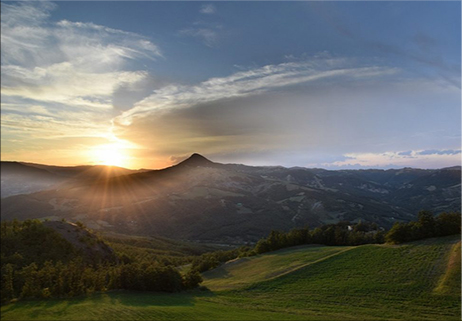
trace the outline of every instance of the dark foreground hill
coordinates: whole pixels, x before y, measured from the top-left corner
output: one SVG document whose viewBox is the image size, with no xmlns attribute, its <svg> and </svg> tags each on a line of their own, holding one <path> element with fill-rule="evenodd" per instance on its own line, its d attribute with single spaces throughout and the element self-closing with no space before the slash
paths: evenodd
<svg viewBox="0 0 462 321">
<path fill-rule="evenodd" d="M 24 301 L 2 307 L 2 320 L 68 320 L 72 319 L 99 320 L 277 320 L 460 320 L 461 306 L 461 285 L 460 236 L 430 239 L 401 245 L 368 245 L 353 247 L 306 246 L 287 249 L 230 262 L 204 274 L 204 283 L 210 290 L 171 294 L 128 292 L 113 292 L 82 298 L 41 301 Z"/>
<path fill-rule="evenodd" d="M 120 175 L 106 175 L 79 177 L 58 186 L 31 194 L 13 196 L 2 199 L 1 213 L 2 219 L 16 219 L 39 218 L 79 220 L 91 228 L 129 234 L 159 235 L 173 238 L 226 243 L 240 243 L 257 240 L 266 235 L 273 229 L 286 230 L 307 225 L 311 227 L 343 221 L 356 222 L 360 220 L 374 222 L 385 228 L 391 227 L 394 222 L 414 220 L 421 209 L 429 210 L 437 214 L 444 211 L 460 211 L 461 197 L 461 167 L 433 170 L 426 170 L 406 168 L 398 170 L 349 170 L 331 171 L 319 169 L 272 167 L 255 167 L 242 165 L 214 163 L 197 153 L 188 159 L 170 168 Z M 54 173 L 60 172 L 55 168 Z"/>
<path fill-rule="evenodd" d="M 33 221 L 15 222 L 2 222 L 1 249 L 2 256 L 1 261 L 2 267 L 7 264 L 12 264 L 18 269 L 34 263 L 39 266 L 43 264 L 47 261 L 61 262 L 66 263 L 72 260 L 79 258 L 90 264 L 103 263 L 113 263 L 118 260 L 112 248 L 105 243 L 104 241 L 81 225 L 61 221 L 45 222 Z"/>
<path fill-rule="evenodd" d="M 49 221 L 27 220 L 22 222 L 16 220 L 8 222 L 4 220 L 1 225 L 1 284 L 0 295 L 2 304 L 7 304 L 12 301 L 34 298 L 66 298 L 103 291 L 124 289 L 131 290 L 174 292 L 195 288 L 202 281 L 196 270 L 181 274 L 176 267 L 190 263 L 192 259 L 191 254 L 197 255 L 208 250 L 204 247 L 163 239 L 120 237 L 112 235 L 110 243 L 115 245 L 114 249 L 100 237 L 80 223 L 75 224 L 59 221 Z"/>
</svg>

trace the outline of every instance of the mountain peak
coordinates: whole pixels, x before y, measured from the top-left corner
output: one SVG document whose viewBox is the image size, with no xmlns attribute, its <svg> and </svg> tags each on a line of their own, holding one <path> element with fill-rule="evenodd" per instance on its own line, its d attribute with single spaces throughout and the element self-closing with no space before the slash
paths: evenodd
<svg viewBox="0 0 462 321">
<path fill-rule="evenodd" d="M 214 163 L 203 156 L 197 153 L 195 153 L 190 156 L 190 157 L 183 161 L 179 164 L 177 165 L 185 165 L 193 167 L 202 166 L 209 166 L 213 164 L 215 164 Z"/>
</svg>

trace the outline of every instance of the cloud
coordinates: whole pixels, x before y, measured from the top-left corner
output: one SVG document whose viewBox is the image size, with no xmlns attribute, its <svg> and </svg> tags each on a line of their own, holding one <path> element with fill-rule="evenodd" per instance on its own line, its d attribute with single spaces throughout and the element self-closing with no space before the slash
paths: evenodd
<svg viewBox="0 0 462 321">
<path fill-rule="evenodd" d="M 172 164 L 165 162 L 196 152 L 204 154 L 214 160 L 259 165 L 305 166 L 313 167 L 348 166 L 359 164 L 364 167 L 392 163 L 388 156 L 375 163 L 355 158 L 367 153 L 382 154 L 383 150 L 399 149 L 393 160 L 398 159 L 405 166 L 412 166 L 412 159 L 421 160 L 415 151 L 424 151 L 436 146 L 454 146 L 461 138 L 446 138 L 448 134 L 460 132 L 460 123 L 455 115 L 460 112 L 459 92 L 441 90 L 437 84 L 431 84 L 427 81 L 406 79 L 397 81 L 395 77 L 399 70 L 380 66 L 360 65 L 348 59 L 322 57 L 309 60 L 260 67 L 237 72 L 226 77 L 212 78 L 196 85 L 168 85 L 155 90 L 152 95 L 135 104 L 133 108 L 114 118 L 114 134 L 119 138 L 134 142 L 143 147 L 137 157 L 150 160 L 154 166 L 166 166 Z M 442 100 L 446 100 L 445 109 L 435 108 Z M 424 132 L 427 136 L 414 139 L 413 134 Z M 444 157 L 435 159 L 434 166 L 438 168 L 438 160 L 445 161 Z M 412 150 L 409 146 L 417 146 L 421 149 Z"/>
<path fill-rule="evenodd" d="M 123 84 L 135 83 L 146 77 L 146 72 L 127 70 L 129 61 L 136 59 L 156 59 L 163 56 L 158 47 L 143 37 L 136 34 L 113 29 L 91 23 L 73 22 L 65 20 L 54 23 L 47 21 L 54 6 L 41 3 L 10 5 L 2 3 L 2 96 L 14 96 L 41 101 L 64 103 L 68 105 L 111 108 L 111 96 L 115 88 Z"/>
<path fill-rule="evenodd" d="M 376 164 L 409 164 L 414 159 L 425 165 L 448 162 L 460 157 L 460 150 L 453 149 L 460 140 L 460 91 L 445 87 L 436 81 L 412 78 L 404 71 L 374 62 L 336 57 L 323 53 L 315 56 L 286 54 L 288 62 L 250 68 L 240 67 L 238 72 L 193 84 L 167 83 L 146 71 L 139 70 L 140 62 L 163 61 L 163 52 L 146 37 L 96 24 L 63 20 L 55 23 L 49 18 L 56 5 L 42 2 L 6 4 L 2 2 L 2 92 L 2 144 L 2 155 L 24 155 L 33 148 L 35 158 L 48 149 L 71 160 L 71 148 L 85 149 L 97 143 L 102 144 L 116 138 L 132 142 L 139 147 L 132 153 L 142 167 L 162 167 L 192 152 L 203 153 L 216 161 L 267 165 L 304 166 L 308 164 L 332 166 L 371 166 Z M 181 31 L 182 35 L 195 38 L 210 47 L 216 46 L 223 35 L 222 25 L 200 21 Z M 433 46 L 432 40 L 421 36 L 417 41 L 424 46 Z M 399 150 L 395 153 L 382 153 L 383 150 Z"/>
<path fill-rule="evenodd" d="M 438 40 L 420 31 L 420 32 L 415 33 L 417 34 L 413 37 L 413 42 L 423 51 L 433 51 L 438 45 Z"/>
<path fill-rule="evenodd" d="M 408 46 L 404 47 L 390 42 L 379 41 L 379 37 L 367 37 L 360 23 L 356 20 L 348 20 L 344 12 L 339 10 L 332 5 L 324 3 L 310 2 L 309 5 L 321 17 L 337 32 L 343 37 L 353 40 L 356 46 L 361 47 L 366 50 L 398 57 L 409 66 L 408 69 L 412 70 L 411 63 L 417 63 L 421 66 L 413 72 L 422 73 L 422 66 L 434 68 L 437 75 L 451 86 L 461 89 L 461 67 L 460 63 L 455 63 L 449 59 L 445 59 L 446 52 L 441 48 L 441 42 L 426 33 L 422 31 L 416 31 L 415 35 L 409 37 L 408 44 L 412 44 L 415 46 Z"/>
<path fill-rule="evenodd" d="M 57 102 L 65 104 L 69 106 L 77 106 L 95 108 L 106 108 L 111 109 L 112 105 L 110 99 L 115 87 L 124 83 L 135 83 L 146 77 L 145 72 L 125 72 L 121 71 L 109 72 L 97 72 L 85 71 L 70 62 L 63 62 L 44 67 L 37 67 L 30 69 L 18 66 L 2 66 L 2 94 L 6 96 L 15 96 L 45 102 Z"/>
<path fill-rule="evenodd" d="M 419 155 L 456 155 L 461 154 L 461 150 L 438 150 L 434 149 L 432 150 L 426 150 L 420 151 L 415 154 Z"/>
<path fill-rule="evenodd" d="M 110 134 L 111 120 L 114 116 L 114 103 L 117 99 L 115 91 L 148 81 L 150 77 L 147 72 L 132 70 L 130 63 L 142 59 L 155 60 L 163 57 L 159 48 L 147 38 L 136 34 L 91 23 L 75 22 L 64 20 L 55 23 L 49 19 L 56 5 L 48 2 L 39 2 L 6 4 L 1 2 L 2 51 L 1 86 L 2 104 L 2 133 L 14 134 L 18 137 L 34 139 L 57 139 L 67 137 L 104 137 Z"/>
<path fill-rule="evenodd" d="M 174 108 L 186 108 L 198 104 L 225 99 L 250 96 L 289 86 L 329 79 L 334 79 L 338 81 L 367 79 L 386 76 L 397 73 L 399 69 L 375 66 L 354 67 L 348 66 L 348 61 L 344 59 L 322 58 L 309 61 L 284 63 L 277 65 L 268 65 L 259 68 L 238 72 L 227 77 L 217 78 L 212 78 L 197 85 L 192 86 L 176 85 L 170 85 L 154 91 L 152 95 L 139 102 L 131 109 L 116 118 L 116 122 L 123 124 L 129 124 L 134 117 L 144 116 L 148 113 Z"/>
<path fill-rule="evenodd" d="M 48 139 L 70 137 L 104 137 L 104 134 L 107 130 L 107 124 L 95 122 L 91 122 L 92 118 L 90 114 L 85 116 L 78 112 L 78 118 L 71 121 L 67 121 L 67 117 L 77 116 L 77 113 L 61 113 L 57 115 L 43 114 L 29 114 L 9 113 L 2 116 L 2 126 L 3 130 L 22 132 L 32 135 L 36 138 Z"/>
<path fill-rule="evenodd" d="M 417 151 L 395 152 L 369 153 L 351 153 L 343 155 L 349 158 L 345 160 L 322 164 L 323 167 L 332 168 L 374 168 L 372 167 L 383 168 L 414 167 L 423 168 L 438 168 L 454 166 L 461 164 L 461 150 L 419 150 Z"/>
<path fill-rule="evenodd" d="M 182 29 L 177 33 L 181 36 L 186 36 L 195 38 L 200 40 L 205 46 L 212 48 L 216 47 L 220 39 L 226 36 L 227 32 L 224 32 L 224 28 L 222 24 L 208 21 L 199 20 L 192 23 L 192 27 Z"/>
<path fill-rule="evenodd" d="M 153 91 L 163 87 L 167 85 L 167 82 L 161 79 L 159 79 L 150 74 L 146 73 L 142 73 L 143 76 L 139 78 L 139 81 L 134 81 L 119 83 L 117 87 L 114 90 L 112 96 L 112 104 L 115 110 L 120 111 L 124 111 L 132 108 L 134 104 L 146 97 L 150 95 Z"/>
<path fill-rule="evenodd" d="M 52 11 L 57 6 L 44 2 L 10 4 L 1 3 L 2 50 L 2 65 L 18 65 L 29 68 L 63 62 L 70 61 L 82 68 L 96 67 L 104 69 L 122 63 L 127 59 L 141 58 L 154 59 L 161 57 L 162 55 L 158 47 L 147 39 L 137 34 L 109 28 L 91 23 L 75 22 L 64 20 L 54 23 L 48 20 Z"/>
<path fill-rule="evenodd" d="M 187 28 L 189 29 L 184 29 L 180 31 L 180 35 L 190 36 L 201 39 L 201 40 L 206 46 L 210 47 L 214 47 L 218 40 L 218 34 L 215 30 L 208 28 Z"/>
<path fill-rule="evenodd" d="M 202 6 L 200 10 L 200 13 L 205 14 L 212 14 L 216 13 L 216 9 L 215 5 L 211 4 L 206 4 Z"/>
<path fill-rule="evenodd" d="M 411 156 L 413 152 L 412 150 L 408 151 L 396 153 L 400 156 Z"/>
</svg>

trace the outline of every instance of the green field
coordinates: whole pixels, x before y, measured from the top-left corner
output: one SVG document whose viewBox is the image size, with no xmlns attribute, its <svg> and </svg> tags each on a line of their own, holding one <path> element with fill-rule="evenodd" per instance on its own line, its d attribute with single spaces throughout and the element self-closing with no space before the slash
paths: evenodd
<svg viewBox="0 0 462 321">
<path fill-rule="evenodd" d="M 320 246 L 306 245 L 272 252 L 252 257 L 242 258 L 230 261 L 219 267 L 213 270 L 203 273 L 204 280 L 203 285 L 213 291 L 228 290 L 242 288 L 251 284 L 275 278 L 294 271 L 310 264 L 317 263 L 339 253 L 352 249 L 355 247 L 339 246 Z"/>
<path fill-rule="evenodd" d="M 173 294 L 122 292 L 114 292 L 67 300 L 23 301 L 1 307 L 1 320 L 228 320 L 287 320 L 291 319 L 308 320 L 381 320 L 460 320 L 461 315 L 460 276 L 460 235 L 415 242 L 398 246 L 384 245 L 367 245 L 355 247 L 343 247 L 311 246 L 292 248 L 231 262 L 204 274 L 204 283 L 211 291 L 196 291 Z"/>
</svg>

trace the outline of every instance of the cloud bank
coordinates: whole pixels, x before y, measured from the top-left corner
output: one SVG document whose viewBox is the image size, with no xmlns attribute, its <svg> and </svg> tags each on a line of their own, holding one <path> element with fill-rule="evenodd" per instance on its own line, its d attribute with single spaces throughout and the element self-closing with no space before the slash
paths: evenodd
<svg viewBox="0 0 462 321">
<path fill-rule="evenodd" d="M 425 150 L 417 151 L 395 152 L 371 153 L 355 153 L 345 154 L 345 158 L 344 160 L 327 163 L 323 163 L 324 167 L 335 169 L 379 168 L 398 168 L 407 167 L 430 168 L 435 168 L 448 167 L 457 165 L 461 166 L 461 155 L 462 151 L 460 150 Z"/>
</svg>

